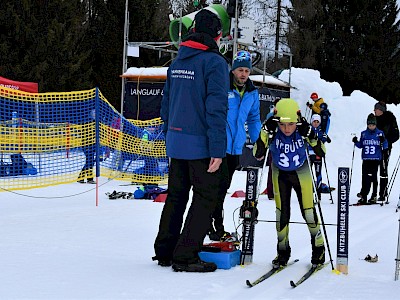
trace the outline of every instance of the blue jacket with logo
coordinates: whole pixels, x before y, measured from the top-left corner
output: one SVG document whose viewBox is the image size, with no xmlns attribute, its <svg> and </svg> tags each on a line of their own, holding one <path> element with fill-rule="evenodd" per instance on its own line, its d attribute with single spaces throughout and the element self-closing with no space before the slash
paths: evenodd
<svg viewBox="0 0 400 300">
<path fill-rule="evenodd" d="M 212 157 L 221 158 L 226 156 L 226 142 L 227 106 L 227 92 L 229 88 L 229 73 L 227 61 L 219 54 L 213 51 L 209 51 L 207 46 L 195 41 L 189 40 L 182 43 L 176 58 L 169 68 L 167 74 L 167 80 L 164 87 L 161 109 L 161 117 L 164 122 L 164 131 L 166 131 L 166 146 L 167 156 L 172 158 L 192 160 Z"/>
<path fill-rule="evenodd" d="M 227 140 L 227 153 L 234 155 L 238 155 L 242 154 L 242 150 L 246 140 L 246 135 L 245 124 L 246 122 L 251 142 L 255 142 L 259 135 L 261 127 L 259 97 L 258 90 L 254 86 L 250 79 L 246 80 L 245 92 L 242 99 L 239 93 L 233 85 L 233 75 L 231 72 L 231 88 L 228 94 L 228 109 Z"/>
<path fill-rule="evenodd" d="M 380 136 L 384 136 L 384 132 L 377 128 L 373 130 L 368 129 L 362 132 L 361 131 L 361 135 L 360 140 L 355 143 L 355 146 L 362 149 L 362 160 L 382 160 L 382 149 L 384 150 L 388 148 L 388 143 L 385 137 L 384 141 L 381 146 Z"/>
</svg>

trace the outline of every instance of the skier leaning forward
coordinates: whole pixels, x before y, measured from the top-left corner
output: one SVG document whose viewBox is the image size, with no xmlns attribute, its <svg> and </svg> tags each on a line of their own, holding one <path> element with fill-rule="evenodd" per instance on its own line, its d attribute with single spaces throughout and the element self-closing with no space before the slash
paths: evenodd
<svg viewBox="0 0 400 300">
<path fill-rule="evenodd" d="M 324 239 L 321 232 L 318 217 L 314 206 L 313 195 L 313 187 L 312 178 L 307 160 L 306 143 L 307 138 L 311 141 L 315 141 L 316 137 L 315 132 L 311 129 L 311 125 L 300 114 L 300 110 L 296 101 L 292 99 L 282 99 L 277 103 L 274 115 L 264 122 L 260 135 L 253 150 L 254 156 L 260 160 L 265 156 L 267 147 L 269 147 L 272 158 L 272 173 L 274 193 L 276 205 L 276 226 L 278 243 L 277 244 L 277 256 L 272 262 L 275 267 L 286 265 L 291 255 L 291 249 L 289 241 L 289 230 L 291 195 L 292 187 L 296 192 L 302 215 L 307 224 L 311 236 L 312 254 L 311 263 L 316 265 L 325 263 L 325 254 Z"/>
</svg>

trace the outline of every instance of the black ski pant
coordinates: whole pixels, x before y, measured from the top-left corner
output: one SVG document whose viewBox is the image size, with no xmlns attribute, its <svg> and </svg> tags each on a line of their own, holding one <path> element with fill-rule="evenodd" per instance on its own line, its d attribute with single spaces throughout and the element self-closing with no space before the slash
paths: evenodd
<svg viewBox="0 0 400 300">
<path fill-rule="evenodd" d="M 362 167 L 362 184 L 361 191 L 360 193 L 363 200 L 367 200 L 367 197 L 370 191 L 372 183 L 377 182 L 377 175 L 378 169 L 380 162 L 380 160 L 363 160 Z M 374 192 L 373 190 L 373 194 L 374 196 Z"/>
<path fill-rule="evenodd" d="M 82 147 L 82 150 L 85 156 L 85 164 L 82 169 L 78 177 L 78 179 L 85 179 L 85 178 L 94 180 L 93 179 L 93 169 L 95 162 L 95 158 L 96 150 L 95 145 L 88 145 L 90 146 L 86 146 Z"/>
<path fill-rule="evenodd" d="M 289 232 L 289 226 L 291 211 L 291 198 L 292 190 L 294 190 L 297 196 L 300 209 L 303 218 L 307 224 L 311 239 L 312 250 L 324 246 L 324 239 L 320 230 L 319 220 L 314 206 L 313 195 L 313 188 L 312 179 L 307 161 L 300 168 L 294 171 L 284 171 L 280 170 L 273 164 L 272 169 L 276 209 L 276 223 L 277 237 L 278 241 L 277 246 L 278 253 L 290 253 Z"/>
<path fill-rule="evenodd" d="M 388 173 L 389 158 L 390 158 L 391 149 L 389 149 L 385 151 L 382 151 L 382 160 L 380 161 L 379 168 L 380 177 L 379 190 L 379 197 L 383 199 L 383 198 L 387 196 Z M 373 190 L 372 195 L 375 196 L 377 195 L 378 185 L 378 180 L 376 179 L 373 183 Z"/>
<path fill-rule="evenodd" d="M 319 200 L 321 200 L 321 196 L 322 176 L 322 159 L 321 157 L 314 154 L 310 155 L 309 155 L 311 166 L 314 166 L 315 176 L 315 186 L 317 190 L 317 196 Z"/>
<path fill-rule="evenodd" d="M 223 206 L 227 191 L 231 184 L 233 176 L 235 171 L 239 165 L 239 155 L 233 155 L 227 154 L 226 160 L 228 172 L 223 174 L 223 181 L 221 185 L 220 184 L 220 189 L 218 197 L 218 201 L 215 209 L 212 215 L 211 226 L 209 232 L 223 232 L 225 231 L 223 223 L 224 216 L 223 211 Z"/>
<path fill-rule="evenodd" d="M 161 216 L 158 234 L 156 238 L 154 246 L 156 256 L 158 260 L 162 259 L 171 260 L 176 263 L 193 263 L 199 260 L 198 253 L 200 251 L 205 237 L 210 226 L 211 219 L 211 215 L 214 210 L 218 200 L 219 188 L 223 181 L 223 174 L 227 174 L 227 170 L 226 157 L 220 167 L 216 172 L 212 173 L 207 172 L 211 158 L 206 159 L 192 160 L 171 159 L 169 172 L 168 189 L 168 195 Z M 188 210 L 185 222 L 182 229 L 183 218 L 189 199 L 189 194 L 191 187 L 193 191 L 192 201 Z"/>
</svg>

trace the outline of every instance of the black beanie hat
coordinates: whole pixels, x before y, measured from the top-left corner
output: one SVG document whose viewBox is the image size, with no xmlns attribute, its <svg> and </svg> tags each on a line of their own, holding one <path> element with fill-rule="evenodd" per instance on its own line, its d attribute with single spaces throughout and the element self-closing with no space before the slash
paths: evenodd
<svg viewBox="0 0 400 300">
<path fill-rule="evenodd" d="M 206 9 L 202 9 L 195 15 L 194 22 L 194 28 L 196 33 L 205 33 L 209 35 L 213 38 L 215 38 L 222 34 L 222 25 L 220 20 L 218 16 L 212 12 Z"/>
<path fill-rule="evenodd" d="M 382 111 L 383 112 L 385 112 L 387 110 L 386 105 L 384 102 L 377 102 L 374 107 L 374 109 L 378 109 Z"/>
<path fill-rule="evenodd" d="M 367 121 L 367 125 L 373 124 L 374 125 L 378 124 L 377 123 L 375 115 L 371 113 L 371 114 L 368 115 Z"/>
</svg>

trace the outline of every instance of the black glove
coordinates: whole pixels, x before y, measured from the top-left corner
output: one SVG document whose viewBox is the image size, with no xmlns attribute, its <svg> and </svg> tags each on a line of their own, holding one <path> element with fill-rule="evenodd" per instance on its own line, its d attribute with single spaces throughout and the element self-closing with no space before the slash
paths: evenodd
<svg viewBox="0 0 400 300">
<path fill-rule="evenodd" d="M 314 104 L 312 104 L 308 102 L 306 103 L 307 107 L 309 107 L 311 109 L 313 105 Z"/>
<path fill-rule="evenodd" d="M 385 140 L 385 137 L 383 136 L 379 136 L 380 143 L 383 144 Z"/>
<path fill-rule="evenodd" d="M 357 137 L 355 135 L 352 140 L 353 143 L 357 143 L 358 141 Z"/>
<path fill-rule="evenodd" d="M 297 128 L 300 135 L 307 138 L 314 139 L 316 138 L 316 135 L 312 128 L 312 126 L 308 123 L 304 117 L 301 117 L 300 122 L 301 123 L 297 123 Z"/>
<path fill-rule="evenodd" d="M 331 143 L 331 139 L 329 137 L 325 132 L 323 135 L 324 140 L 325 138 L 327 143 Z"/>
<path fill-rule="evenodd" d="M 272 134 L 276 133 L 278 126 L 278 119 L 277 119 L 272 116 L 271 117 L 263 122 L 262 129 L 268 133 L 268 134 Z"/>
<path fill-rule="evenodd" d="M 259 137 L 256 142 L 256 153 L 254 155 L 255 158 L 259 159 L 265 156 L 266 152 L 266 148 L 264 143 L 261 139 L 261 137 Z"/>
</svg>

